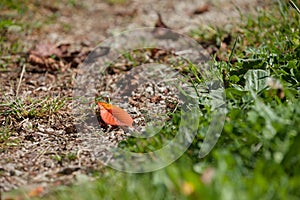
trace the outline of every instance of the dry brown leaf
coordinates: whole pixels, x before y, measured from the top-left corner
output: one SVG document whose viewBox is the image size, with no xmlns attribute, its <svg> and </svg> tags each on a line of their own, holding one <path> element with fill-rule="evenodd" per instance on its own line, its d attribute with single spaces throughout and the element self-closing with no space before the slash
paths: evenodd
<svg viewBox="0 0 300 200">
<path fill-rule="evenodd" d="M 64 42 L 56 45 L 49 43 L 41 43 L 37 45 L 34 49 L 29 51 L 28 62 L 33 65 L 33 71 L 42 71 L 46 70 L 53 71 L 61 70 L 63 72 L 67 71 L 67 69 L 71 67 L 74 68 L 84 61 L 87 56 L 90 52 L 90 49 L 84 46 L 84 44 L 76 45 L 77 44 L 71 46 L 69 43 Z M 55 56 L 55 60 L 53 57 L 51 56 Z"/>
<path fill-rule="evenodd" d="M 37 44 L 35 48 L 28 53 L 33 54 L 40 57 L 47 57 L 55 55 L 55 56 L 60 57 L 62 56 L 62 52 L 61 49 L 57 48 L 58 47 L 54 44 L 47 42 L 43 43 L 41 43 Z"/>
<path fill-rule="evenodd" d="M 171 29 L 163 22 L 162 17 L 160 13 L 157 13 L 158 17 L 158 19 L 155 25 L 156 28 L 164 28 Z"/>
<path fill-rule="evenodd" d="M 163 22 L 162 17 L 160 13 L 157 13 L 158 17 L 158 20 L 156 22 L 155 27 L 153 31 L 153 35 L 154 34 L 156 38 L 163 39 L 167 39 L 176 40 L 178 39 L 178 35 L 171 31 L 171 28 L 170 28 Z"/>
<path fill-rule="evenodd" d="M 208 4 L 204 4 L 200 6 L 192 13 L 195 15 L 202 14 L 208 11 L 209 11 L 210 7 L 210 5 Z"/>
<path fill-rule="evenodd" d="M 137 9 L 129 10 L 126 8 L 127 9 L 117 10 L 115 13 L 116 16 L 126 17 L 126 16 L 130 17 L 134 17 L 137 13 Z"/>
<path fill-rule="evenodd" d="M 30 54 L 28 58 L 28 62 L 32 64 L 40 65 L 44 65 L 45 63 L 45 62 L 43 58 L 38 56 L 34 54 Z"/>
</svg>

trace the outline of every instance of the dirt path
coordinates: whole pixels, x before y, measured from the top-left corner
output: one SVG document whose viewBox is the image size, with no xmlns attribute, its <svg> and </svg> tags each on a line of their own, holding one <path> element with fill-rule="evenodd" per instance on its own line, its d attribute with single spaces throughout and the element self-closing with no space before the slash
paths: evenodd
<svg viewBox="0 0 300 200">
<path fill-rule="evenodd" d="M 57 10 L 60 14 L 55 23 L 46 26 L 43 30 L 43 34 L 36 35 L 38 40 L 45 39 L 57 42 L 60 41 L 88 41 L 96 43 L 110 36 L 125 30 L 143 27 L 153 27 L 157 19 L 157 12 L 161 13 L 163 19 L 168 26 L 175 30 L 185 33 L 202 25 L 208 25 L 212 24 L 221 26 L 226 25 L 230 25 L 232 21 L 239 20 L 240 13 L 249 13 L 255 11 L 258 5 L 262 5 L 262 1 L 242 0 L 233 0 L 229 1 L 221 0 L 214 0 L 207 3 L 202 0 L 196 0 L 182 1 L 178 0 L 172 1 L 155 1 L 151 0 L 139 1 L 125 1 L 129 3 L 118 3 L 111 5 L 104 2 L 100 2 L 93 0 L 88 0 L 74 7 L 67 7 L 63 4 L 59 4 L 52 9 Z M 194 10 L 208 4 L 207 13 L 205 7 L 202 14 L 193 15 Z"/>
<path fill-rule="evenodd" d="M 87 52 L 104 39 L 125 30 L 141 27 L 153 27 L 157 19 L 157 12 L 161 13 L 164 22 L 170 27 L 182 33 L 187 33 L 191 30 L 203 25 L 213 24 L 223 26 L 232 26 L 231 22 L 239 19 L 239 10 L 246 13 L 254 11 L 257 7 L 262 5 L 262 1 L 244 0 L 227 1 L 223 0 L 215 0 L 210 3 L 207 12 L 197 15 L 192 14 L 197 8 L 206 4 L 201 0 L 179 1 L 161 1 L 149 0 L 110 4 L 105 1 L 88 0 L 72 5 L 65 3 L 37 3 L 33 1 L 28 4 L 29 10 L 21 18 L 22 22 L 34 21 L 33 29 L 20 31 L 11 29 L 8 35 L 9 41 L 14 41 L 21 38 L 23 50 L 15 54 L 7 55 L 10 61 L 4 71 L 0 73 L 1 95 L 1 102 L 5 103 L 0 108 L 1 113 L 0 120 L 3 130 L 9 130 L 11 136 L 4 142 L 0 143 L 0 191 L 8 191 L 20 187 L 33 188 L 40 184 L 46 188 L 48 184 L 57 185 L 71 183 L 80 174 L 91 175 L 104 166 L 88 153 L 79 147 L 82 139 L 75 129 L 71 105 L 72 90 L 74 77 L 77 72 L 76 66 L 80 63 L 86 54 L 79 56 L 81 52 Z M 67 45 L 69 56 L 74 66 L 68 66 L 67 56 L 62 60 L 63 64 L 57 65 L 59 70 L 31 64 L 24 60 L 28 55 L 23 55 L 37 44 L 47 42 Z M 32 105 L 37 105 L 35 114 L 26 113 Z M 112 140 L 118 140 L 117 136 L 107 135 Z M 40 107 L 47 104 L 49 109 L 45 111 Z M 43 23 L 40 28 L 36 28 L 39 21 Z M 12 14 L 9 10 L 3 13 Z M 15 101 L 17 96 L 20 101 Z M 23 78 L 20 83 L 21 74 Z M 54 66 L 50 62 L 49 66 Z"/>
</svg>

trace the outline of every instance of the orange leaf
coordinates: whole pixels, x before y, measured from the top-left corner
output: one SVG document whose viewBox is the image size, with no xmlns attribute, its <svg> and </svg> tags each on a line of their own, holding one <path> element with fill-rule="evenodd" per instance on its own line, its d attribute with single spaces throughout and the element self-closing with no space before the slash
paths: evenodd
<svg viewBox="0 0 300 200">
<path fill-rule="evenodd" d="M 100 114 L 102 119 L 106 124 L 122 126 L 128 126 L 132 127 L 133 120 L 129 114 L 127 112 L 120 108 L 116 106 L 102 102 L 97 102 L 98 105 L 100 110 Z"/>
<path fill-rule="evenodd" d="M 44 192 L 44 188 L 42 186 L 38 186 L 40 187 L 37 187 L 31 190 L 28 194 L 29 197 L 36 197 L 40 195 L 42 195 L 40 194 Z"/>
</svg>

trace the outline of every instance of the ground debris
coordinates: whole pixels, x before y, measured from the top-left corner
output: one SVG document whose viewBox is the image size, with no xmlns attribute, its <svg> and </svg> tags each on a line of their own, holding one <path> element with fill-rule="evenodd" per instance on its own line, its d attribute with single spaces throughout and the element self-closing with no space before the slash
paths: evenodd
<svg viewBox="0 0 300 200">
<path fill-rule="evenodd" d="M 42 72 L 45 71 L 60 71 L 65 72 L 69 67 L 75 68 L 86 59 L 87 55 L 90 53 L 91 49 L 84 44 L 83 43 L 79 44 L 62 43 L 56 44 L 47 42 L 43 43 L 38 43 L 35 48 L 28 51 L 28 56 L 27 60 L 32 66 L 28 68 L 32 71 Z"/>
</svg>

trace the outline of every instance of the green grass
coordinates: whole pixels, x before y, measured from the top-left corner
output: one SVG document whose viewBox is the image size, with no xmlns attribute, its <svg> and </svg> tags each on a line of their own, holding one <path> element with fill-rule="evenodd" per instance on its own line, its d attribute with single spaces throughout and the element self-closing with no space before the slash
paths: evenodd
<svg viewBox="0 0 300 200">
<path fill-rule="evenodd" d="M 96 182 L 88 182 L 84 176 L 77 176 L 79 183 L 70 187 L 62 186 L 54 189 L 44 199 L 204 199 L 250 199 L 300 199 L 300 156 L 299 152 L 300 140 L 300 113 L 299 88 L 300 74 L 299 70 L 300 44 L 300 32 L 299 15 L 295 10 L 282 3 L 272 5 L 267 10 L 259 12 L 257 16 L 243 16 L 243 22 L 231 31 L 218 28 L 211 27 L 210 37 L 206 35 L 203 29 L 193 31 L 192 36 L 199 40 L 208 39 L 217 44 L 223 40 L 225 35 L 229 34 L 236 39 L 236 46 L 232 40 L 226 52 L 216 52 L 228 58 L 232 55 L 234 62 L 216 61 L 215 63 L 220 72 L 224 72 L 223 78 L 226 83 L 226 103 L 227 114 L 225 124 L 220 139 L 209 155 L 201 159 L 197 157 L 203 137 L 200 133 L 207 129 L 210 121 L 208 115 L 203 115 L 200 120 L 202 127 L 190 148 L 180 159 L 163 169 L 154 172 L 141 174 L 132 174 L 124 173 L 107 168 L 99 169 Z M 17 115 L 24 115 L 22 109 L 11 109 Z M 140 151 L 152 149 L 148 146 L 143 148 L 144 142 L 139 145 Z M 128 140 L 126 145 L 135 147 L 136 143 Z M 160 147 L 154 141 L 149 142 L 155 147 Z M 267 80 L 266 75 L 274 79 Z M 272 84 L 278 80 L 279 84 Z M 213 172 L 210 178 L 209 171 Z M 25 109 L 27 114 L 29 109 Z"/>
<path fill-rule="evenodd" d="M 24 1 L 18 0 L 14 1 L 8 0 L 3 0 L 0 4 L 0 10 L 3 12 L 0 21 L 0 46 L 1 50 L 0 53 L 0 57 L 10 55 L 8 54 L 13 54 L 17 52 L 21 52 L 20 49 L 20 41 L 16 39 L 9 44 L 7 41 L 9 35 L 12 35 L 16 33 L 20 33 L 23 29 L 24 24 L 23 23 L 19 21 L 21 16 L 27 11 L 26 3 Z"/>
<path fill-rule="evenodd" d="M 28 118 L 34 118 L 45 117 L 54 114 L 62 108 L 65 104 L 66 99 L 58 97 L 54 98 L 46 97 L 43 99 L 37 99 L 28 97 L 25 99 L 17 99 L 16 101 L 10 102 L 5 103 L 5 102 L 0 104 L 1 108 L 0 112 L 2 116 L 8 116 L 15 119 L 20 120 L 22 120 Z"/>
<path fill-rule="evenodd" d="M 18 54 L 24 53 L 24 39 L 26 35 L 31 35 L 36 32 L 40 31 L 43 27 L 51 25 L 57 22 L 57 20 L 61 15 L 60 10 L 54 12 L 50 12 L 42 11 L 43 7 L 47 7 L 47 4 L 41 2 L 37 0 L 30 0 L 26 1 L 22 0 L 4 0 L 0 2 L 1 17 L 0 20 L 0 71 L 1 69 L 1 56 L 6 57 Z M 66 0 L 61 4 L 66 4 L 72 6 L 76 6 L 78 2 L 75 0 Z M 60 1 L 52 1 L 51 5 L 54 9 L 58 6 Z M 71 29 L 69 25 L 65 24 L 63 28 L 66 31 L 70 31 Z"/>
<path fill-rule="evenodd" d="M 3 0 L 2 2 L 1 0 L 0 7 L 1 11 L 3 9 L 15 10 L 20 14 L 24 13 L 27 10 L 26 1 L 22 0 Z"/>
<path fill-rule="evenodd" d="M 28 97 L 24 99 L 18 99 L 15 101 L 0 102 L 0 116 L 1 116 L 0 120 L 1 124 L 0 133 L 0 147 L 4 149 L 6 147 L 18 145 L 17 139 L 11 139 L 10 137 L 14 132 L 14 126 L 22 121 L 22 120 L 36 118 L 34 119 L 43 118 L 48 118 L 53 115 L 60 111 L 64 106 L 67 99 L 59 97 L 54 98 L 46 97 L 43 99 L 37 99 Z M 37 127 L 27 127 L 33 129 Z"/>
<path fill-rule="evenodd" d="M 127 0 L 105 0 L 105 2 L 109 3 L 107 4 L 116 5 L 120 5 L 121 3 L 121 5 L 126 3 L 129 1 Z"/>
<path fill-rule="evenodd" d="M 77 155 L 74 153 L 69 153 L 67 154 L 57 154 L 52 157 L 53 159 L 54 160 L 61 164 L 65 161 L 72 161 L 77 159 Z"/>
<path fill-rule="evenodd" d="M 131 151 L 131 152 L 142 153 L 152 152 L 161 148 L 165 145 L 169 143 L 176 136 L 178 129 L 179 124 L 180 126 L 180 115 L 181 114 L 178 113 L 174 114 L 170 114 L 171 120 L 165 124 L 164 125 L 161 129 L 162 130 L 152 130 L 153 128 L 149 130 L 145 130 L 152 134 L 153 131 L 157 132 L 154 136 L 145 138 L 142 138 L 130 137 L 126 140 L 119 143 L 119 148 L 122 148 Z"/>
<path fill-rule="evenodd" d="M 1 149 L 5 146 L 13 146 L 17 144 L 19 142 L 16 140 L 11 140 L 10 137 L 12 133 L 11 127 L 10 127 L 6 124 L 0 128 L 0 149 Z"/>
</svg>

